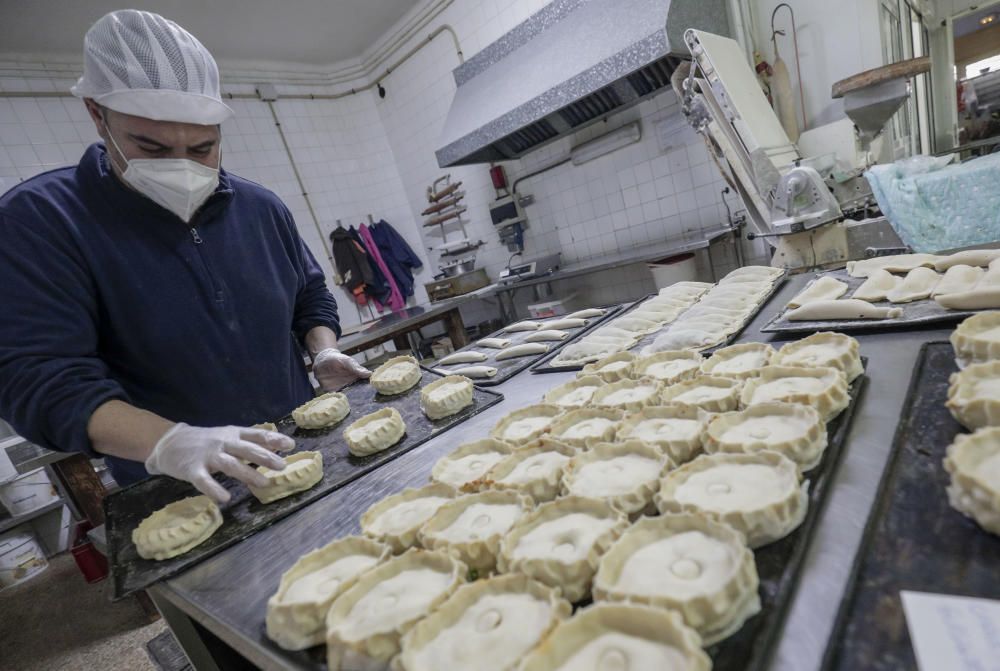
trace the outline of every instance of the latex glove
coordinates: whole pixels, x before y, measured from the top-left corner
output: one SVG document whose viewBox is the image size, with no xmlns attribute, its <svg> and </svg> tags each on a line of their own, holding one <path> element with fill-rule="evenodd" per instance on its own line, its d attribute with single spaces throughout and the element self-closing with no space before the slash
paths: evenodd
<svg viewBox="0 0 1000 671">
<path fill-rule="evenodd" d="M 294 440 L 279 433 L 258 429 L 234 426 L 210 427 L 197 427 L 178 422 L 157 443 L 145 463 L 148 473 L 165 475 L 190 482 L 201 492 L 220 503 L 228 502 L 230 493 L 212 477 L 212 473 L 221 472 L 249 485 L 264 486 L 267 481 L 263 475 L 241 460 L 278 470 L 285 468 L 285 461 L 273 452 L 295 448 Z"/>
<path fill-rule="evenodd" d="M 370 378 L 371 372 L 351 357 L 334 348 L 328 348 L 319 352 L 313 360 L 313 372 L 322 389 L 329 392 L 338 390 L 360 378 Z"/>
</svg>

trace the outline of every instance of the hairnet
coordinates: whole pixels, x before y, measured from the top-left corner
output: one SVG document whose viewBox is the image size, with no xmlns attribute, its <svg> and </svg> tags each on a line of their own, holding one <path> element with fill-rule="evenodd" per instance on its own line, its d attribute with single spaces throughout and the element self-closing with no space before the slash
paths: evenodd
<svg viewBox="0 0 1000 671">
<path fill-rule="evenodd" d="M 234 113 L 221 99 L 218 68 L 211 54 L 195 37 L 175 23 L 153 13 L 130 9 L 107 13 L 89 29 L 84 40 L 84 74 L 70 90 L 75 96 L 91 98 L 114 111 L 156 120 L 183 122 L 207 125 L 219 124 Z"/>
</svg>

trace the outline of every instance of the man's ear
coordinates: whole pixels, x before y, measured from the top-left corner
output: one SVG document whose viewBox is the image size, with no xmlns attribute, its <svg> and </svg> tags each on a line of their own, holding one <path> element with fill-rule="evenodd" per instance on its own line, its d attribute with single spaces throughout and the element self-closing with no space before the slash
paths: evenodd
<svg viewBox="0 0 1000 671">
<path fill-rule="evenodd" d="M 107 124 L 106 120 L 107 110 L 90 98 L 84 98 L 83 100 L 90 117 L 94 123 L 99 136 L 106 139 L 107 128 Z"/>
</svg>

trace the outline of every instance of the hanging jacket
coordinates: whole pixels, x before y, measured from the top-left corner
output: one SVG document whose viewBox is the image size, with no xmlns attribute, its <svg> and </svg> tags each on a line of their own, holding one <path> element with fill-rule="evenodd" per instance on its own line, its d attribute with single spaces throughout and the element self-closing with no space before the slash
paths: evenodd
<svg viewBox="0 0 1000 671">
<path fill-rule="evenodd" d="M 387 278 L 387 273 L 376 263 L 371 249 L 355 227 L 351 226 L 348 230 L 351 236 L 365 253 L 371 270 L 371 280 L 365 285 L 365 292 L 372 300 L 381 313 L 383 306 L 389 302 L 392 289 Z"/>
<path fill-rule="evenodd" d="M 344 287 L 355 296 L 358 288 L 370 284 L 373 278 L 370 264 L 364 249 L 357 244 L 349 231 L 340 225 L 330 233 L 334 259 L 338 272 L 344 280 Z"/>
<path fill-rule="evenodd" d="M 371 235 L 378 248 L 383 260 L 388 268 L 404 299 L 414 295 L 414 281 L 413 270 L 422 266 L 422 262 L 403 238 L 393 227 L 384 220 L 380 221 L 371 227 Z"/>
<path fill-rule="evenodd" d="M 390 289 L 390 293 L 387 299 L 384 303 L 394 312 L 402 309 L 405 305 L 405 300 L 384 261 L 377 246 L 372 238 L 370 229 L 363 224 L 359 225 L 359 233 L 378 269 L 387 276 Z"/>
</svg>

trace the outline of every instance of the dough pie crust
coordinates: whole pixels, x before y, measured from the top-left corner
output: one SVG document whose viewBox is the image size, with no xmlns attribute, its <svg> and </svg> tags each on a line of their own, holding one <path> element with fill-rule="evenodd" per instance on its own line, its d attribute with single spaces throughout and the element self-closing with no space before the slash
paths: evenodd
<svg viewBox="0 0 1000 671">
<path fill-rule="evenodd" d="M 415 545 L 420 527 L 434 514 L 439 507 L 455 497 L 457 493 L 452 487 L 438 482 L 421 488 L 406 489 L 373 504 L 360 518 L 360 526 L 364 535 L 387 544 L 398 554 Z"/>
<path fill-rule="evenodd" d="M 696 377 L 702 364 L 703 358 L 699 353 L 688 350 L 667 350 L 639 358 L 635 361 L 632 374 L 636 377 L 648 377 L 659 381 L 666 385 L 672 384 Z"/>
<path fill-rule="evenodd" d="M 439 459 L 434 465 L 431 475 L 432 480 L 459 489 L 482 478 L 494 466 L 513 452 L 512 446 L 508 443 L 490 438 L 464 443 L 451 453 Z"/>
<path fill-rule="evenodd" d="M 385 395 L 397 395 L 403 393 L 418 384 L 421 380 L 422 372 L 418 362 L 413 356 L 398 356 L 390 359 L 374 370 L 368 382 L 375 388 L 378 393 Z"/>
<path fill-rule="evenodd" d="M 444 552 L 459 559 L 469 567 L 483 574 L 494 571 L 502 538 L 519 519 L 533 507 L 533 500 L 514 491 L 487 490 L 479 493 L 459 497 L 441 506 L 421 528 L 418 536 L 421 545 L 428 550 Z"/>
<path fill-rule="evenodd" d="M 653 496 L 658 490 L 661 477 L 675 465 L 656 447 L 632 439 L 622 443 L 602 443 L 585 452 L 581 452 L 574 456 L 565 467 L 562 483 L 562 494 L 602 499 L 631 516 L 646 512 L 654 513 Z"/>
<path fill-rule="evenodd" d="M 617 440 L 637 440 L 656 447 L 669 457 L 674 464 L 681 464 L 689 461 L 702 451 L 704 434 L 709 415 L 697 406 L 669 403 L 668 404 L 648 407 L 639 412 L 628 415 L 618 427 Z"/>
<path fill-rule="evenodd" d="M 678 613 L 636 604 L 599 603 L 581 609 L 570 619 L 556 627 L 543 644 L 526 656 L 518 671 L 546 671 L 609 670 L 634 671 L 680 669 L 687 671 L 711 671 L 711 659 L 701 648 L 701 640 L 697 633 L 686 625 Z"/>
<path fill-rule="evenodd" d="M 695 378 L 666 387 L 661 394 L 661 402 L 695 406 L 709 412 L 725 412 L 734 410 L 738 407 L 743 381 L 724 376 L 701 375 Z"/>
<path fill-rule="evenodd" d="M 252 494 L 262 503 L 266 504 L 305 490 L 309 489 L 319 483 L 323 478 L 323 461 L 322 454 L 317 451 L 303 451 L 284 457 L 286 467 L 281 470 L 274 470 L 260 465 L 256 470 L 267 478 L 267 485 L 263 487 L 248 486 Z"/>
<path fill-rule="evenodd" d="M 767 401 L 781 401 L 808 405 L 816 409 L 826 422 L 830 421 L 849 405 L 850 399 L 846 377 L 842 371 L 827 367 L 780 366 L 772 365 L 761 370 L 760 375 L 747 381 L 741 396 L 741 403 L 744 408 Z"/>
<path fill-rule="evenodd" d="M 330 606 L 336 597 L 352 585 L 366 571 L 383 562 L 391 556 L 390 547 L 364 537 L 351 536 L 336 540 L 301 557 L 281 576 L 277 592 L 268 599 L 265 620 L 267 635 L 282 648 L 288 650 L 303 650 L 325 641 L 325 618 Z"/>
<path fill-rule="evenodd" d="M 775 352 L 773 346 L 763 343 L 745 343 L 730 346 L 717 350 L 701 364 L 701 373 L 709 375 L 747 379 L 758 375 L 761 368 L 770 364 Z"/>
<path fill-rule="evenodd" d="M 140 557 L 145 559 L 164 560 L 184 554 L 206 540 L 222 525 L 223 519 L 219 508 L 208 496 L 194 496 L 172 502 L 143 519 L 132 533 L 132 540 Z"/>
<path fill-rule="evenodd" d="M 616 408 L 596 407 L 587 407 L 570 411 L 561 416 L 553 422 L 549 430 L 549 435 L 554 439 L 576 448 L 587 448 L 597 443 L 613 441 L 619 424 L 625 414 L 622 410 Z"/>
<path fill-rule="evenodd" d="M 387 407 L 363 417 L 353 423 L 346 428 L 343 435 L 352 455 L 360 457 L 371 455 L 386 449 L 400 441 L 405 434 L 406 427 L 403 419 L 399 412 L 393 407 Z"/>
<path fill-rule="evenodd" d="M 575 448 L 553 439 L 541 438 L 514 452 L 497 463 L 479 483 L 480 487 L 487 487 L 491 489 L 514 491 L 528 496 L 537 504 L 555 499 L 560 491 L 560 486 L 566 464 L 577 452 Z"/>
<path fill-rule="evenodd" d="M 501 419 L 491 430 L 490 435 L 494 439 L 506 441 L 516 446 L 525 444 L 541 436 L 548 431 L 555 418 L 563 414 L 564 408 L 550 404 L 536 404 L 513 411 Z"/>
<path fill-rule="evenodd" d="M 859 344 L 857 340 L 844 334 L 832 332 L 817 332 L 803 339 L 785 344 L 774 356 L 771 363 L 777 366 L 826 366 L 838 369 L 844 373 L 849 384 L 862 374 L 864 370 L 859 351 Z"/>
<path fill-rule="evenodd" d="M 575 496 L 565 496 L 539 506 L 520 519 L 502 541 L 498 564 L 500 573 L 519 572 L 559 590 L 570 603 L 580 601 L 590 593 L 591 582 L 601 556 L 629 525 L 628 517 L 602 500 Z"/>
<path fill-rule="evenodd" d="M 595 375 L 608 383 L 631 378 L 633 365 L 636 358 L 631 352 L 619 352 L 584 366 L 578 376 Z"/>
<path fill-rule="evenodd" d="M 427 616 L 465 583 L 467 568 L 458 560 L 445 554 L 413 549 L 394 557 L 362 575 L 354 584 L 335 599 L 326 617 L 328 668 L 332 671 L 343 668 L 355 668 L 354 655 L 360 655 L 378 661 L 387 662 L 400 651 L 401 637 L 420 620 Z"/>
<path fill-rule="evenodd" d="M 715 518 L 743 533 L 750 548 L 761 547 L 784 537 L 796 529 L 803 521 L 808 505 L 808 481 L 802 482 L 801 474 L 795 462 L 777 452 L 764 451 L 751 454 L 736 454 L 720 453 L 703 455 L 666 475 L 662 480 L 654 502 L 661 513 L 692 512 Z"/>
<path fill-rule="evenodd" d="M 544 403 L 557 405 L 566 409 L 580 408 L 588 404 L 596 390 L 605 384 L 604 380 L 595 375 L 585 375 L 550 390 L 543 398 Z"/>
<path fill-rule="evenodd" d="M 943 468 L 950 474 L 950 483 L 947 490 L 950 505 L 956 510 L 975 521 L 988 532 L 1000 535 L 1000 427 L 986 427 L 969 434 L 960 434 L 948 448 Z"/>
<path fill-rule="evenodd" d="M 949 381 L 948 398 L 945 404 L 955 419 L 968 429 L 973 430 L 987 426 L 1000 426 L 1000 360 L 970 364 L 959 372 L 951 375 Z"/>
<path fill-rule="evenodd" d="M 630 602 L 644 604 L 680 613 L 686 624 L 698 632 L 707 646 L 736 632 L 746 619 L 760 611 L 760 600 L 757 592 L 759 581 L 752 553 L 737 530 L 703 515 L 681 513 L 641 519 L 625 532 L 603 557 L 594 580 L 594 601 Z"/>
<path fill-rule="evenodd" d="M 964 365 L 996 359 L 1000 359 L 1000 311 L 987 311 L 970 317 L 961 322 L 952 334 L 950 340 L 960 365 Z"/>
<path fill-rule="evenodd" d="M 433 671 L 473 669 L 477 671 L 507 671 L 515 668 L 520 659 L 539 644 L 556 625 L 570 617 L 572 607 L 554 590 L 521 574 L 511 574 L 478 581 L 462 587 L 428 617 L 418 623 L 404 636 L 398 666 L 407 671 Z"/>
<path fill-rule="evenodd" d="M 769 450 L 785 455 L 797 464 L 802 471 L 808 471 L 818 465 L 827 446 L 827 435 L 826 426 L 822 418 L 814 408 L 805 405 L 775 401 L 756 404 L 744 410 L 716 415 L 709 420 L 705 436 L 705 451 L 710 454 L 721 453 L 753 453 Z"/>
<path fill-rule="evenodd" d="M 616 409 L 628 412 L 636 412 L 647 406 L 659 404 L 664 384 L 654 379 L 646 378 L 637 379 L 623 380 L 606 385 L 598 390 L 591 399 L 591 404 L 599 408 L 605 408 Z"/>
<path fill-rule="evenodd" d="M 292 411 L 292 417 L 298 427 L 305 429 L 320 429 L 335 425 L 345 418 L 350 413 L 350 406 L 347 397 L 339 392 L 329 392 L 308 401 Z"/>
<path fill-rule="evenodd" d="M 426 416 L 432 420 L 438 420 L 456 414 L 466 407 L 473 404 L 474 386 L 469 378 L 459 375 L 449 375 L 427 385 L 421 389 L 421 406 Z"/>
</svg>

